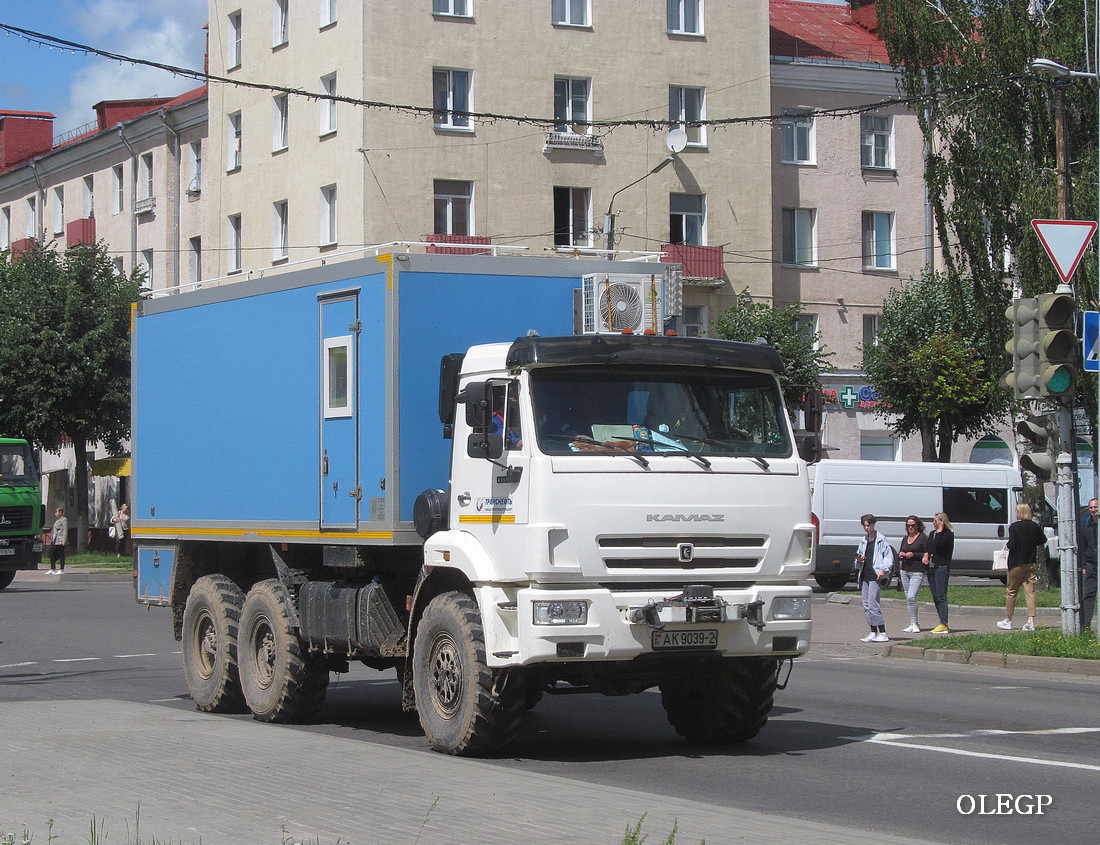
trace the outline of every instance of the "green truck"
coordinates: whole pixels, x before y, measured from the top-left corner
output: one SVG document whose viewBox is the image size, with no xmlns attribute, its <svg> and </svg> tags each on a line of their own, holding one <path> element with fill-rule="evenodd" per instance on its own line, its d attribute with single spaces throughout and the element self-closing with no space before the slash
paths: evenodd
<svg viewBox="0 0 1100 845">
<path fill-rule="evenodd" d="M 39 473 L 32 449 L 25 439 L 0 438 L 0 589 L 6 588 L 13 580 L 18 570 L 36 570 L 42 558 L 43 548 L 41 534 L 43 529 L 44 511 L 41 498 Z"/>
</svg>

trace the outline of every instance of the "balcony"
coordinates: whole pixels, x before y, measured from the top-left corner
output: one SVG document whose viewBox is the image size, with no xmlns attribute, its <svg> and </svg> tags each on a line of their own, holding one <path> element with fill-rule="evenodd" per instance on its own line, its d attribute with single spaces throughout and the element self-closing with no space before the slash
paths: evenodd
<svg viewBox="0 0 1100 845">
<path fill-rule="evenodd" d="M 679 244 L 663 245 L 663 250 L 667 255 L 661 260 L 666 263 L 678 263 L 682 265 L 684 279 L 715 281 L 723 279 L 723 248 L 719 246 L 706 246 Z"/>
<path fill-rule="evenodd" d="M 12 259 L 18 258 L 24 253 L 28 252 L 34 249 L 37 243 L 37 238 L 29 237 L 10 242 L 10 254 Z"/>
<path fill-rule="evenodd" d="M 490 237 L 446 234 L 433 234 L 425 236 L 425 241 L 429 242 L 426 251 L 431 254 L 489 255 L 493 254 L 492 249 L 481 249 L 459 246 L 464 244 L 477 245 L 491 245 L 492 241 Z M 456 246 L 448 246 L 444 244 L 452 244 Z"/>
<path fill-rule="evenodd" d="M 150 214 L 154 212 L 156 207 L 156 196 L 149 196 L 137 199 L 134 204 L 134 215 Z"/>
<path fill-rule="evenodd" d="M 557 149 L 592 151 L 602 156 L 603 152 L 602 138 L 597 135 L 568 132 L 552 131 L 547 133 L 543 152 L 547 153 Z"/>
<path fill-rule="evenodd" d="M 66 227 L 66 242 L 68 247 L 94 244 L 96 240 L 96 226 L 94 217 L 88 217 L 75 220 L 69 223 Z"/>
</svg>

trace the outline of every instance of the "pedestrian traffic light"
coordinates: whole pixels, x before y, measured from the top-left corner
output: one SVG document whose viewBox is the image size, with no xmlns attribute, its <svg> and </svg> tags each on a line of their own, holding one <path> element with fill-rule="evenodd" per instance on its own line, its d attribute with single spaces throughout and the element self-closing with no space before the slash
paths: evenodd
<svg viewBox="0 0 1100 845">
<path fill-rule="evenodd" d="M 1049 415 L 1033 416 L 1019 422 L 1016 427 L 1016 432 L 1033 444 L 1032 451 L 1021 456 L 1020 465 L 1022 469 L 1032 472 L 1042 482 L 1053 480 L 1056 475 L 1059 441 L 1056 415 Z"/>
<path fill-rule="evenodd" d="M 1039 326 L 1039 364 L 1039 396 L 1063 396 L 1072 393 L 1076 381 L 1078 340 L 1075 331 L 1077 304 L 1071 292 L 1057 292 L 1038 296 Z"/>
<path fill-rule="evenodd" d="M 1002 386 L 1013 391 L 1014 396 L 1020 399 L 1038 395 L 1040 380 L 1040 313 L 1038 298 L 1022 298 L 1013 301 L 1005 312 L 1012 325 L 1012 337 L 1005 345 L 1006 350 L 1010 353 L 1012 361 L 1012 370 L 1004 375 L 1000 382 Z"/>
</svg>

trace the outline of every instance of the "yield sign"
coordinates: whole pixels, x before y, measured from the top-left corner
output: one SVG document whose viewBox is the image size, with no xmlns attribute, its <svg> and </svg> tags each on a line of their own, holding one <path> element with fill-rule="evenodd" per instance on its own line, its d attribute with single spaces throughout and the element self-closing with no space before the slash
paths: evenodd
<svg viewBox="0 0 1100 845">
<path fill-rule="evenodd" d="M 1032 225 L 1046 252 L 1052 261 L 1063 283 L 1068 284 L 1097 228 L 1097 223 L 1093 221 L 1065 220 L 1032 220 Z"/>
</svg>

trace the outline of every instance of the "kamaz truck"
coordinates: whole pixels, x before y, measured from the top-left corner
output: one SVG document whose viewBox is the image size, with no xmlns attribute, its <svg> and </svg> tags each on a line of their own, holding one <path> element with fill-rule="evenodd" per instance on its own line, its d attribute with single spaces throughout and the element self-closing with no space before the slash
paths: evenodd
<svg viewBox="0 0 1100 845">
<path fill-rule="evenodd" d="M 291 722 L 319 716 L 330 676 L 357 660 L 376 670 L 396 669 L 405 710 L 415 710 L 433 748 L 456 755 L 491 755 L 516 736 L 524 713 L 546 695 L 593 693 L 616 696 L 658 688 L 671 726 L 690 741 L 739 742 L 758 734 L 794 659 L 809 649 L 812 541 L 807 474 L 777 380 L 783 363 L 767 345 L 665 335 L 664 301 L 674 294 L 664 265 L 526 257 L 481 257 L 395 253 L 298 270 L 140 302 L 135 307 L 133 342 L 133 533 L 138 602 L 171 606 L 188 690 L 199 711 L 250 712 L 260 721 Z"/>
<path fill-rule="evenodd" d="M 11 584 L 18 570 L 37 570 L 43 551 L 41 535 L 43 528 L 43 508 L 40 489 L 40 478 L 32 449 L 26 440 L 12 438 L 0 438 L 0 590 Z"/>
</svg>

